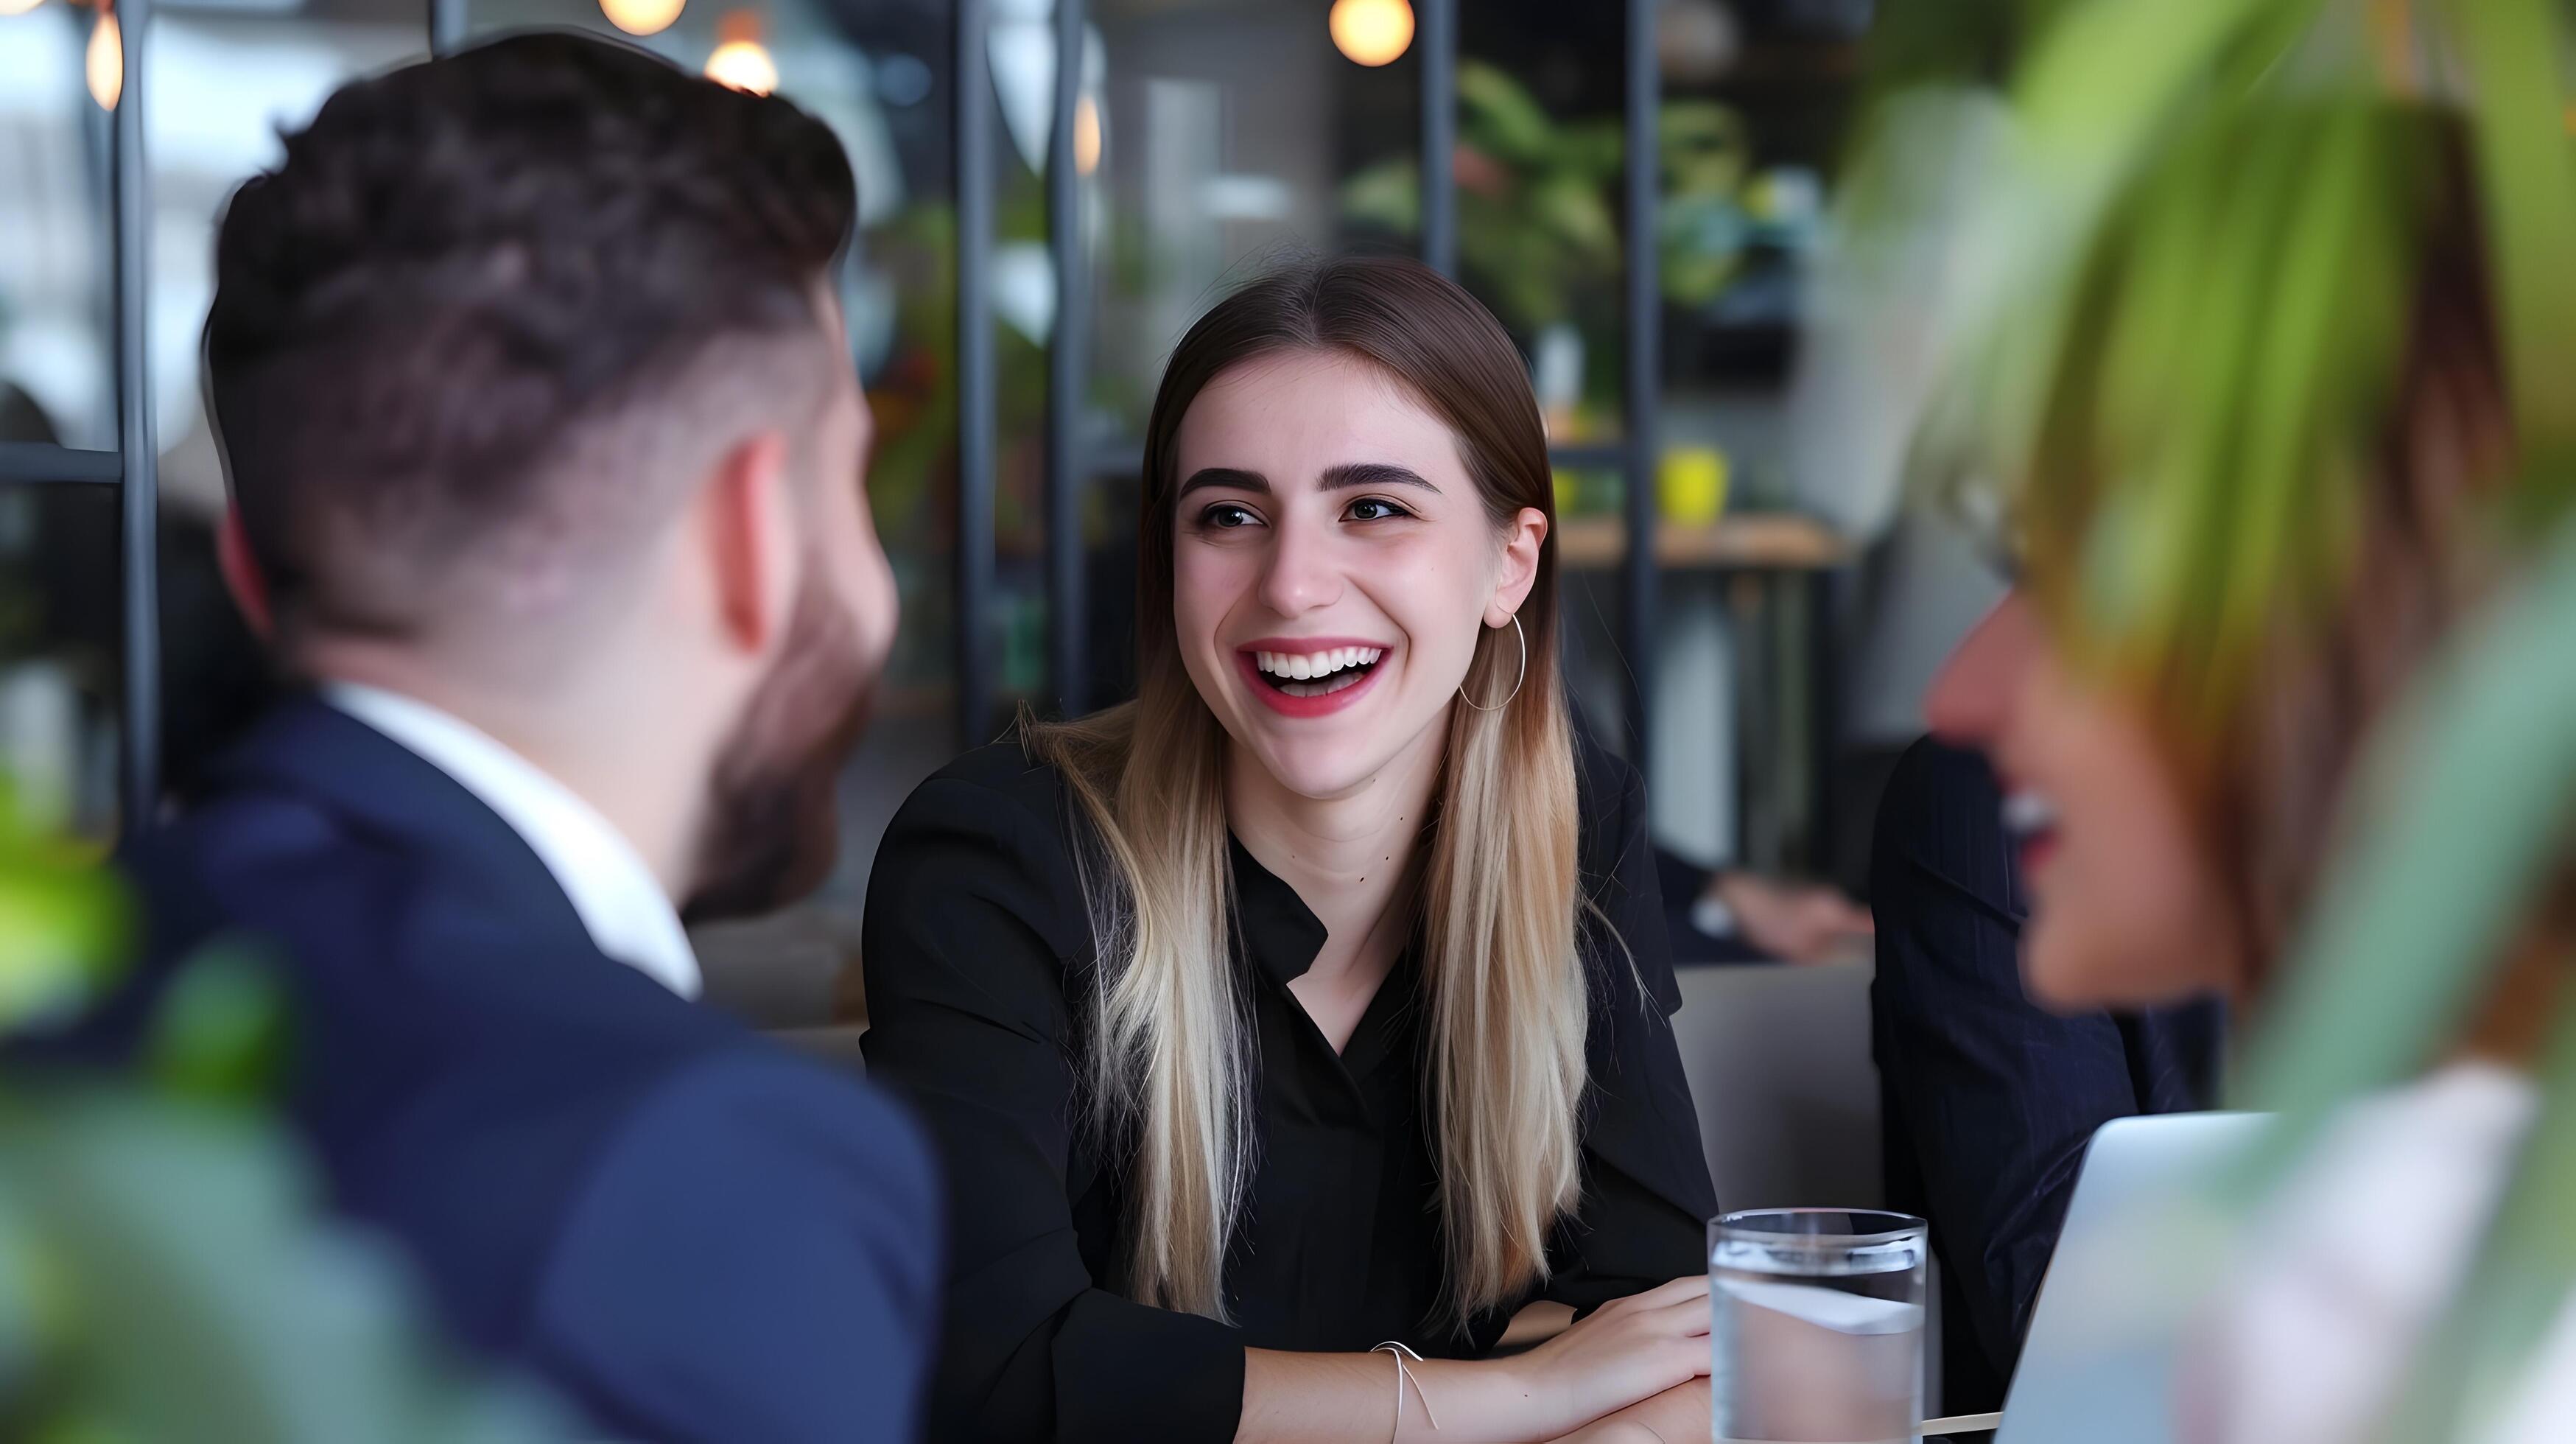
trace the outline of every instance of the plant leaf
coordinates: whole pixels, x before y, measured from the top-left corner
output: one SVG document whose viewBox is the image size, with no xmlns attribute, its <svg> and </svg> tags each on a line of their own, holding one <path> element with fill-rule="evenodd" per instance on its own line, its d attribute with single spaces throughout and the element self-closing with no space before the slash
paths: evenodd
<svg viewBox="0 0 2576 1444">
<path fill-rule="evenodd" d="M 2576 364 L 2569 364 L 2570 337 L 2576 337 L 2576 153 L 2563 122 L 2559 67 L 2567 62 L 2565 22 L 2552 16 L 2551 0 L 2451 0 L 2459 38 L 2471 75 L 2474 132 L 2508 364 L 2521 443 L 2532 455 L 2576 454 Z M 2545 485 L 2552 506 L 2576 499 L 2576 471 Z"/>
</svg>

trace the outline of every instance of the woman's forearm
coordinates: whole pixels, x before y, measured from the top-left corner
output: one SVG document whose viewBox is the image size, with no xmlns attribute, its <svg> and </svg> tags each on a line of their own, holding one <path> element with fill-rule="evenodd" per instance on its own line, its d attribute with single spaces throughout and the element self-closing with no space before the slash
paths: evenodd
<svg viewBox="0 0 2576 1444">
<path fill-rule="evenodd" d="M 1608 1414 L 1673 1391 L 1709 1369 L 1707 1279 L 1696 1273 L 1612 1302 L 1525 1353 L 1502 1359 L 1406 1361 L 1401 1377 L 1393 1354 L 1333 1355 L 1246 1350 L 1244 1401 L 1237 1433 L 1239 1444 L 1297 1444 L 1387 1439 L 1407 1444 L 1521 1444 L 1556 1439 Z M 1704 1430 L 1706 1389 L 1698 1390 Z"/>
<path fill-rule="evenodd" d="M 1237 1444 L 1374 1444 L 1381 1440 L 1446 1444 L 1520 1444 L 1549 1438 L 1582 1421 L 1564 1419 L 1507 1360 L 1407 1360 L 1400 1426 L 1397 1405 L 1398 1375 L 1393 1354 L 1320 1354 L 1246 1350 L 1245 1397 Z"/>
<path fill-rule="evenodd" d="M 1556 1444 L 1697 1444 L 1710 1436 L 1712 1406 L 1709 1382 L 1703 1378 L 1690 1381 L 1601 1418 L 1560 1439 Z"/>
</svg>

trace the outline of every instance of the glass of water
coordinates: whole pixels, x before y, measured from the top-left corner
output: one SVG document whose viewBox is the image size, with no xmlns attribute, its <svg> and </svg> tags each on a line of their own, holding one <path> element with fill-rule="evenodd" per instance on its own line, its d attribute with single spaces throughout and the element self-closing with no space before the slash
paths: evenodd
<svg viewBox="0 0 2576 1444">
<path fill-rule="evenodd" d="M 1914 1439 L 1920 1416 L 1929 1229 L 1921 1219 L 1889 1212 L 1784 1208 L 1725 1214 L 1708 1226 L 1711 1289 L 1713 1437 L 1719 1443 L 1797 1441 L 1801 1444 L 1897 1444 Z"/>
</svg>

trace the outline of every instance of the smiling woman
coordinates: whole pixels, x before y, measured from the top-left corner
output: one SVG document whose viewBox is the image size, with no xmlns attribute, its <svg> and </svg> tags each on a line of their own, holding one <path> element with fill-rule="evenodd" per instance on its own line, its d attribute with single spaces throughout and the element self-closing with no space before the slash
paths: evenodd
<svg viewBox="0 0 2576 1444">
<path fill-rule="evenodd" d="M 1411 262 L 1345 259 L 1276 272 L 1217 304 L 1174 350 L 1150 423 L 1140 515 L 1138 701 L 969 755 L 916 792 L 890 830 L 872 881 L 865 943 L 872 1074 L 911 1091 L 946 1151 L 957 1204 L 945 1371 L 932 1406 L 942 1438 L 1411 1439 L 1436 1416 L 1442 1441 L 1558 1439 L 1633 1407 L 1671 1437 L 1706 1428 L 1707 1320 L 1700 1223 L 1715 1208 L 1668 1019 L 1677 1002 L 1634 771 L 1575 736 L 1558 670 L 1552 494 L 1537 409 L 1519 357 L 1496 322 L 1452 283 Z M 1595 1313 L 1524 1357 L 1484 1361 L 1515 1312 L 1539 1299 Z M 1384 1340 L 1428 1357 L 1404 1368 L 1364 1351 Z"/>
<path fill-rule="evenodd" d="M 1472 673 L 1498 697 L 1527 679 L 1523 648 L 1506 632 L 1529 606 L 1552 638 L 1553 582 L 1538 596 L 1553 488 L 1507 444 L 1517 430 L 1536 436 L 1536 418 L 1491 404 L 1529 393 L 1507 344 L 1494 346 L 1497 374 L 1453 388 L 1501 415 L 1460 411 L 1456 429 L 1418 399 L 1433 388 L 1407 379 L 1428 369 L 1393 336 L 1380 336 L 1374 352 L 1299 347 L 1252 355 L 1202 380 L 1182 408 L 1158 407 L 1158 444 L 1181 481 L 1170 503 L 1174 641 L 1191 685 L 1229 737 L 1293 794 L 1337 796 L 1380 775 L 1407 749 L 1436 749 L 1445 739 L 1433 730 Z M 1489 736 L 1524 764 L 1525 805 L 1570 804 L 1571 762 L 1561 706 L 1534 697 L 1529 709 L 1486 725 L 1460 718 L 1461 761 L 1477 760 L 1476 740 Z M 1490 437 L 1480 479 L 1458 439 L 1469 434 Z M 1464 339 L 1426 337 L 1430 354 L 1475 354 Z M 1553 646 L 1536 659 L 1544 682 L 1554 683 Z M 1547 880 L 1541 895 L 1565 893 L 1571 877 Z M 1210 361 L 1241 354 L 1230 346 L 1206 351 Z"/>
</svg>

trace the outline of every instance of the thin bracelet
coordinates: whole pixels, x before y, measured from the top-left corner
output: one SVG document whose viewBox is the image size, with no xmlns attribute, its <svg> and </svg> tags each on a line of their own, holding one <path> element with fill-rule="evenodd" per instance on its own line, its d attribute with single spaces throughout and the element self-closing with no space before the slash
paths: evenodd
<svg viewBox="0 0 2576 1444">
<path fill-rule="evenodd" d="M 1389 1340 L 1373 1347 L 1369 1352 L 1389 1352 L 1395 1363 L 1397 1371 L 1395 1422 L 1390 1435 L 1390 1444 L 1395 1444 L 1400 1437 L 1406 1385 L 1411 1382 L 1415 1394 L 1421 1397 L 1426 1418 L 1435 1432 L 1440 1429 L 1427 1394 L 1410 1374 L 1405 1361 L 1409 1358 L 1415 1362 L 1424 1362 L 1419 1354 L 1400 1341 Z"/>
</svg>

